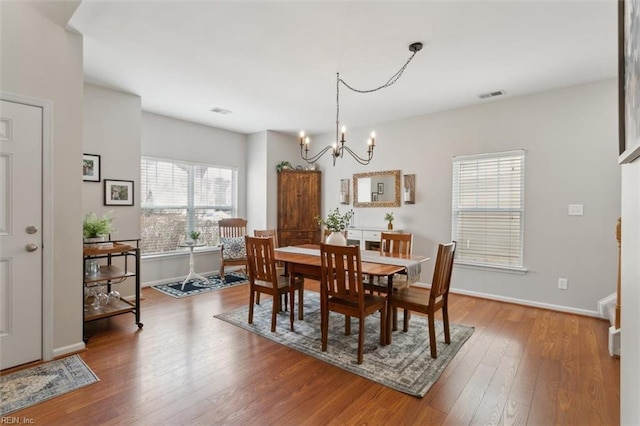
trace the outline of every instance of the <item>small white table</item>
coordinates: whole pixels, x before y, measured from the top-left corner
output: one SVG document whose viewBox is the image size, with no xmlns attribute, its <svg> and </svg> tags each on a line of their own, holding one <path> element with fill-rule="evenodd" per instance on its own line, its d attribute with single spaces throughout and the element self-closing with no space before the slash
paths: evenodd
<svg viewBox="0 0 640 426">
<path fill-rule="evenodd" d="M 196 273 L 194 269 L 195 265 L 194 254 L 194 247 L 203 247 L 205 244 L 190 244 L 186 243 L 184 244 L 179 244 L 179 247 L 184 248 L 189 248 L 190 252 L 189 261 L 189 273 L 183 282 L 181 288 L 182 291 L 188 281 L 193 279 L 197 279 L 201 281 L 208 282 L 208 279 Z"/>
</svg>

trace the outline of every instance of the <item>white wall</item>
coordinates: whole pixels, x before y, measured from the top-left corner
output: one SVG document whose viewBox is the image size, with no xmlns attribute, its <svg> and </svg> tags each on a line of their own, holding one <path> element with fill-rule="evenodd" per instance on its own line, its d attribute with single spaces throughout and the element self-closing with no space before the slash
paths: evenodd
<svg viewBox="0 0 640 426">
<path fill-rule="evenodd" d="M 416 204 L 393 208 L 355 208 L 355 226 L 385 227 L 384 213 L 394 211 L 394 228 L 414 233 L 414 252 L 435 256 L 437 244 L 451 239 L 451 156 L 521 149 L 526 149 L 526 163 L 524 260 L 529 273 L 521 275 L 456 267 L 451 286 L 458 291 L 488 295 L 509 300 L 524 300 L 544 306 L 563 307 L 567 310 L 596 315 L 598 300 L 615 292 L 617 261 L 616 257 L 615 224 L 620 214 L 620 171 L 617 165 L 617 84 L 615 79 L 518 98 L 490 101 L 483 105 L 376 125 L 377 141 L 374 158 L 369 166 L 360 166 L 346 154 L 333 168 L 329 156 L 318 163 L 323 172 L 323 213 L 339 205 L 339 180 L 360 172 L 400 169 L 403 174 L 416 173 Z M 348 144 L 358 153 L 365 153 L 365 140 L 371 129 L 355 129 L 348 134 Z M 323 135 L 312 140 L 312 153 L 331 142 L 332 135 Z M 584 217 L 568 217 L 568 204 L 584 204 Z M 422 281 L 430 283 L 434 261 L 423 267 Z M 569 279 L 568 291 L 559 290 L 556 283 L 560 277 Z M 348 117 L 342 117 L 347 126 Z"/>
<path fill-rule="evenodd" d="M 266 178 L 267 174 L 267 131 L 248 135 L 247 140 L 247 221 L 248 234 L 253 235 L 253 230 L 258 229 L 267 229 L 267 191 L 268 183 Z"/>
<path fill-rule="evenodd" d="M 83 182 L 83 214 L 94 212 L 100 216 L 109 211 L 113 212 L 114 231 L 111 235 L 112 240 L 125 239 L 139 239 L 141 234 L 140 223 L 140 192 L 141 184 L 140 180 L 141 124 L 141 100 L 139 96 L 125 93 L 85 83 L 84 90 L 84 110 L 83 147 L 84 153 L 101 155 L 101 182 Z M 104 206 L 104 179 L 127 180 L 134 181 L 134 206 Z M 117 287 L 123 296 L 133 296 L 135 292 L 134 281 L 130 279 Z"/>
<path fill-rule="evenodd" d="M 2 56 L 0 63 L 0 90 L 46 100 L 53 101 L 52 145 L 53 165 L 53 247 L 45 248 L 54 251 L 53 281 L 54 291 L 53 310 L 53 340 L 54 354 L 58 355 L 84 347 L 82 340 L 83 309 L 81 295 L 82 259 L 82 183 L 80 169 L 82 154 L 82 36 L 65 30 L 62 25 L 75 3 L 53 2 L 0 2 L 0 49 Z"/>
<path fill-rule="evenodd" d="M 269 194 L 275 194 L 267 198 L 267 227 L 277 229 L 277 178 L 276 165 L 283 161 L 288 161 L 294 164 L 298 163 L 295 150 L 298 149 L 298 145 L 297 138 L 272 131 L 267 131 L 267 143 L 268 145 L 266 163 L 266 174 L 267 186 Z"/>
<path fill-rule="evenodd" d="M 621 425 L 636 425 L 640 424 L 640 368 L 640 312 L 640 160 L 636 160 L 633 164 L 622 165 L 622 223 L 621 252 L 622 256 L 621 273 L 621 368 L 620 376 L 621 380 L 620 394 L 621 398 Z"/>
<path fill-rule="evenodd" d="M 141 148 L 141 155 L 236 168 L 238 169 L 238 213 L 240 217 L 246 216 L 247 195 L 247 137 L 242 134 L 206 126 L 143 111 L 142 115 Z M 141 267 L 143 285 L 172 281 L 188 274 L 188 256 L 184 254 L 143 259 Z M 196 269 L 199 273 L 216 272 L 219 268 L 219 250 L 206 250 L 195 255 Z"/>
</svg>

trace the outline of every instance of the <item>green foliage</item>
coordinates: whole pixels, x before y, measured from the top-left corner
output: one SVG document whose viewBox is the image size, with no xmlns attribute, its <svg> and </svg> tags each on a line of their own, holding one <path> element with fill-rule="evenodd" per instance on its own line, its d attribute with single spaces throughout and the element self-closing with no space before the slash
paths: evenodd
<svg viewBox="0 0 640 426">
<path fill-rule="evenodd" d="M 392 223 L 394 219 L 393 212 L 389 212 L 391 213 L 386 213 L 384 218 L 385 220 L 386 221 Z"/>
<path fill-rule="evenodd" d="M 349 225 L 350 221 L 354 214 L 354 210 L 349 210 L 342 215 L 337 207 L 332 211 L 330 211 L 326 219 L 322 219 L 319 215 L 313 218 L 319 223 L 317 224 L 323 225 L 329 230 L 333 232 L 337 232 L 344 231 Z"/>
<path fill-rule="evenodd" d="M 113 226 L 112 224 L 113 216 L 111 211 L 106 213 L 101 217 L 99 217 L 93 212 L 88 213 L 85 217 L 83 223 L 83 238 L 94 238 L 106 236 L 113 232 Z"/>
<path fill-rule="evenodd" d="M 198 240 L 201 234 L 199 231 L 193 230 L 189 232 L 188 235 L 191 239 L 195 241 Z"/>
<path fill-rule="evenodd" d="M 288 161 L 281 161 L 276 167 L 277 172 L 281 172 L 282 170 L 289 169 L 293 169 L 293 168 L 292 164 Z"/>
</svg>

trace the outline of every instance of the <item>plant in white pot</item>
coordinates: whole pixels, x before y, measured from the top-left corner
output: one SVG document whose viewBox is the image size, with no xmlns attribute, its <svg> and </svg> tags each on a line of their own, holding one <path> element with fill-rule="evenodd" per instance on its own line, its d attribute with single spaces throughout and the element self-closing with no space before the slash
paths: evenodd
<svg viewBox="0 0 640 426">
<path fill-rule="evenodd" d="M 201 234 L 199 231 L 193 230 L 189 232 L 188 235 L 194 245 L 196 245 L 199 238 L 200 238 Z"/>
<path fill-rule="evenodd" d="M 354 214 L 353 210 L 349 210 L 342 215 L 337 207 L 335 209 L 329 212 L 326 219 L 316 216 L 315 218 L 319 225 L 324 225 L 327 230 L 331 232 L 329 236 L 327 236 L 326 241 L 327 244 L 338 245 L 346 245 L 347 241 L 344 232 L 347 228 Z"/>
<path fill-rule="evenodd" d="M 113 230 L 112 220 L 113 220 L 112 212 L 105 213 L 102 217 L 98 217 L 94 212 L 90 212 L 85 217 L 83 223 L 83 236 L 85 242 L 92 243 L 102 242 Z"/>
</svg>

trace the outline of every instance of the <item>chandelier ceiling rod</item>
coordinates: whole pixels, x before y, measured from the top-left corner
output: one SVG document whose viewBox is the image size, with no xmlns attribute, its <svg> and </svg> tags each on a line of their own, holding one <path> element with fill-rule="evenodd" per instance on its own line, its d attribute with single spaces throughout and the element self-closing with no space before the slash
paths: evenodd
<svg viewBox="0 0 640 426">
<path fill-rule="evenodd" d="M 346 129 L 344 126 L 340 130 L 340 120 L 339 116 L 340 112 L 339 93 L 340 83 L 352 91 L 359 93 L 371 93 L 393 85 L 400 77 L 417 52 L 422 49 L 423 44 L 419 42 L 415 42 L 408 46 L 412 54 L 401 68 L 382 85 L 376 88 L 363 90 L 354 88 L 343 80 L 337 72 L 336 81 L 336 138 L 334 143 L 326 147 L 315 155 L 309 156 L 309 146 L 310 140 L 308 136 L 306 138 L 303 131 L 300 132 L 300 152 L 301 158 L 310 164 L 317 162 L 327 151 L 332 150 L 333 163 L 334 167 L 337 157 L 342 158 L 345 150 L 359 163 L 363 165 L 368 165 L 373 156 L 373 151 L 375 147 L 375 132 L 371 132 L 371 137 L 367 142 L 367 158 L 361 157 L 347 146 L 345 138 Z"/>
</svg>

